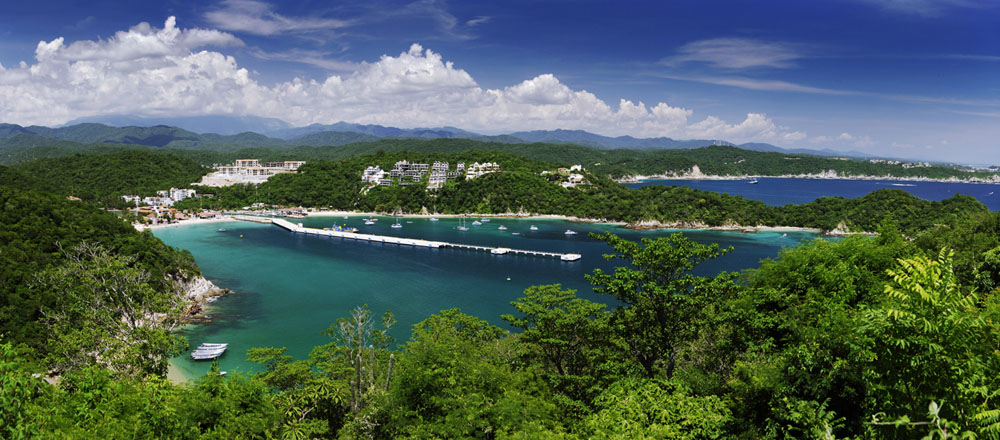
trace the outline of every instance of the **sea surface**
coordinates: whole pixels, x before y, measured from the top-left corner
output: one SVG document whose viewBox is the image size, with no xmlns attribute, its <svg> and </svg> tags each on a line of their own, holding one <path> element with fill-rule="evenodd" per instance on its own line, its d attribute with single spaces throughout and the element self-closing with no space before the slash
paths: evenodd
<svg viewBox="0 0 1000 440">
<path fill-rule="evenodd" d="M 587 233 L 610 231 L 632 240 L 669 235 L 677 230 L 634 231 L 607 224 L 591 224 L 539 219 L 496 219 L 465 232 L 456 230 L 459 219 L 399 219 L 404 228 L 391 229 L 392 218 L 383 217 L 374 225 L 366 227 L 360 217 L 313 217 L 297 221 L 313 227 L 330 227 L 334 222 L 360 228 L 364 232 L 472 244 L 582 254 L 582 260 L 566 263 L 554 258 L 498 256 L 483 252 L 405 247 L 291 233 L 276 226 L 242 222 L 205 224 L 155 230 L 154 234 L 169 245 L 191 251 L 206 278 L 237 293 L 222 297 L 209 308 L 212 322 L 186 326 L 182 331 L 193 348 L 204 342 L 229 342 L 229 351 L 219 360 L 222 370 L 256 370 L 256 366 L 245 361 L 246 350 L 253 347 L 285 347 L 295 359 L 306 359 L 311 348 L 331 341 L 322 334 L 337 318 L 347 316 L 354 307 L 365 304 L 378 315 L 390 309 L 398 322 L 390 332 L 399 343 L 407 341 L 413 325 L 442 309 L 455 308 L 503 327 L 502 314 L 515 312 L 510 302 L 522 296 L 523 290 L 532 285 L 561 283 L 564 288 L 576 289 L 581 297 L 610 304 L 614 298 L 595 294 L 583 276 L 598 268 L 609 270 L 617 264 L 601 257 L 611 249 L 604 243 L 589 237 Z M 759 266 L 760 260 L 777 256 L 780 250 L 818 237 L 809 232 L 769 232 L 751 233 L 687 230 L 685 234 L 696 241 L 734 247 L 731 253 L 703 264 L 699 273 L 713 275 L 723 270 L 734 271 Z M 186 354 L 172 360 L 173 365 L 188 378 L 205 374 L 211 363 L 191 361 Z M 579 233 L 569 236 L 563 233 L 569 228 Z M 502 223 L 508 230 L 497 230 Z M 529 230 L 533 223 L 539 230 Z"/>
<path fill-rule="evenodd" d="M 758 200 L 772 206 L 807 203 L 825 196 L 840 196 L 848 198 L 857 198 L 879 189 L 890 188 L 902 189 L 922 199 L 937 201 L 949 198 L 956 194 L 971 195 L 984 204 L 992 211 L 1000 211 L 1000 185 L 994 184 L 952 183 L 945 182 L 824 179 L 777 178 L 761 177 L 758 184 L 749 184 L 747 180 L 647 180 L 625 186 L 632 188 L 639 188 L 652 185 L 665 185 L 686 186 L 696 189 L 742 196 L 748 199 Z"/>
</svg>

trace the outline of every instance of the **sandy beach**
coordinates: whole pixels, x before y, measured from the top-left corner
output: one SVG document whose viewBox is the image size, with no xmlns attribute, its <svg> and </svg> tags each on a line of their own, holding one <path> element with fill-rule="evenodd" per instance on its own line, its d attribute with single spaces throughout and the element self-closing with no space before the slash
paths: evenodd
<svg viewBox="0 0 1000 440">
<path fill-rule="evenodd" d="M 204 219 L 196 218 L 178 221 L 173 223 L 162 223 L 154 225 L 149 225 L 133 223 L 133 226 L 139 231 L 158 229 L 192 225 L 234 221 L 234 219 L 228 216 L 216 217 L 218 218 Z"/>
</svg>

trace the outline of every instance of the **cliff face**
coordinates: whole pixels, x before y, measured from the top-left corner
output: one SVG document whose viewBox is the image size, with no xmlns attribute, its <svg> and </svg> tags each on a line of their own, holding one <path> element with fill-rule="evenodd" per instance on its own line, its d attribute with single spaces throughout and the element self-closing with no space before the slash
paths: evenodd
<svg viewBox="0 0 1000 440">
<path fill-rule="evenodd" d="M 202 276 L 198 275 L 187 280 L 178 281 L 178 286 L 183 300 L 195 303 L 200 303 L 209 297 L 219 293 L 222 290 L 213 283 Z"/>
</svg>

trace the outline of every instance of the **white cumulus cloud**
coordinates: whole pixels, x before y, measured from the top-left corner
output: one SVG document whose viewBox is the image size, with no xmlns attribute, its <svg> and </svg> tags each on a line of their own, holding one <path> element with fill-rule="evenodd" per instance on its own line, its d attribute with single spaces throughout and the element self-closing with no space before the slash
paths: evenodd
<svg viewBox="0 0 1000 440">
<path fill-rule="evenodd" d="M 440 54 L 416 44 L 396 56 L 385 55 L 375 61 L 346 65 L 352 72 L 316 80 L 296 78 L 270 85 L 260 83 L 232 57 L 204 47 L 243 44 L 239 39 L 225 32 L 201 29 L 179 29 L 171 16 L 160 30 L 142 23 L 105 41 L 80 41 L 67 45 L 62 38 L 39 42 L 34 63 L 0 69 L 0 122 L 53 125 L 89 115 L 130 114 L 149 116 L 195 115 L 253 115 L 278 118 L 297 125 L 343 121 L 408 127 L 449 125 L 487 133 L 542 129 L 580 129 L 606 135 L 659 136 L 719 139 L 733 141 L 796 142 L 806 138 L 805 133 L 780 126 L 762 113 L 748 113 L 743 121 L 730 122 L 711 115 L 694 120 L 695 111 L 660 102 L 654 104 L 622 99 L 612 105 L 588 91 L 574 89 L 548 73 L 503 88 L 483 89 L 469 73 L 444 60 Z"/>
</svg>

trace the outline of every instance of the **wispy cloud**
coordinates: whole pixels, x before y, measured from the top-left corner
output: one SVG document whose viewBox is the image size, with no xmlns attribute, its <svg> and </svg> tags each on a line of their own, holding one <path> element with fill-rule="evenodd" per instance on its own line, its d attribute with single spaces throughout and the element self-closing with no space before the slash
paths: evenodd
<svg viewBox="0 0 1000 440">
<path fill-rule="evenodd" d="M 492 18 L 493 17 L 485 16 L 478 16 L 474 18 L 467 21 L 465 22 L 466 26 L 470 26 L 470 27 L 489 22 Z"/>
<path fill-rule="evenodd" d="M 945 58 L 967 60 L 977 61 L 992 62 L 1000 62 L 1000 55 L 990 55 L 968 54 L 954 54 L 950 55 L 946 55 Z"/>
<path fill-rule="evenodd" d="M 650 75 L 662 78 L 711 84 L 735 87 L 752 90 L 790 92 L 831 95 L 856 96 L 872 97 L 912 103 L 922 103 L 985 107 L 1000 106 L 1000 100 L 994 99 L 972 99 L 884 93 L 853 90 L 847 90 L 816 87 L 790 82 L 778 80 L 757 79 L 742 77 L 683 76 L 679 75 L 659 74 Z"/>
<path fill-rule="evenodd" d="M 359 63 L 329 58 L 334 52 L 302 49 L 293 49 L 288 51 L 278 52 L 270 52 L 264 51 L 258 48 L 254 48 L 248 51 L 254 57 L 265 60 L 294 62 L 311 65 L 332 71 L 343 72 L 351 72 L 356 70 L 360 65 Z"/>
<path fill-rule="evenodd" d="M 257 35 L 273 35 L 285 33 L 304 32 L 337 29 L 350 26 L 353 21 L 335 18 L 289 17 L 276 13 L 270 4 L 254 0 L 223 0 L 221 8 L 209 11 L 205 14 L 205 18 L 216 27 L 226 30 L 244 32 Z"/>
<path fill-rule="evenodd" d="M 768 91 L 777 91 L 835 95 L 851 95 L 860 94 L 860 92 L 815 87 L 779 80 L 765 80 L 742 77 L 722 77 L 700 76 L 660 75 L 655 75 L 663 78 L 735 87 L 753 90 Z"/>
<path fill-rule="evenodd" d="M 877 6 L 889 12 L 894 12 L 930 18 L 942 15 L 946 10 L 956 8 L 972 8 L 983 7 L 987 2 L 978 2 L 971 0 L 857 0 L 859 1 Z"/>
<path fill-rule="evenodd" d="M 802 46 L 787 43 L 773 42 L 743 38 L 716 38 L 687 43 L 679 48 L 676 54 L 663 60 L 664 64 L 671 66 L 692 62 L 706 63 L 712 66 L 730 69 L 742 69 L 763 67 L 778 68 L 789 68 L 795 66 L 795 61 L 805 56 Z"/>
</svg>

